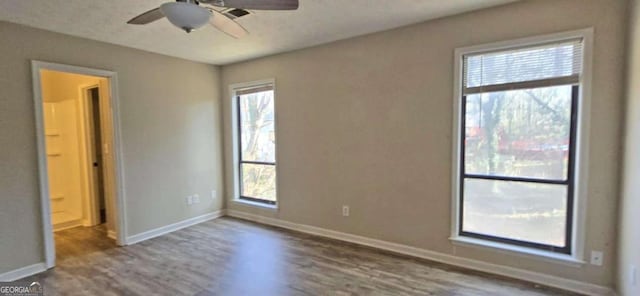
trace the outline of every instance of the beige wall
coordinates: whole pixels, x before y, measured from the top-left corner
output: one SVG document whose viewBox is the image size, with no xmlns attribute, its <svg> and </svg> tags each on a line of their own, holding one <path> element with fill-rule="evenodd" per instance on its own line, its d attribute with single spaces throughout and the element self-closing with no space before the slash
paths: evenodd
<svg viewBox="0 0 640 296">
<path fill-rule="evenodd" d="M 279 211 L 265 210 L 230 202 L 227 208 L 423 248 L 439 252 L 607 286 L 613 285 L 616 253 L 616 223 L 617 183 L 620 143 L 623 67 L 623 49 L 626 1 L 594 0 L 550 0 L 546 1 L 525 1 L 293 52 L 222 67 L 223 89 L 230 84 L 268 78 L 276 78 L 276 109 L 278 120 Z M 605 252 L 604 265 L 575 267 L 476 248 L 454 247 L 448 239 L 450 233 L 453 78 L 454 48 L 588 27 L 595 29 L 590 158 L 586 250 L 601 250 Z M 228 92 L 224 97 L 226 197 L 231 199 L 232 185 L 230 98 Z M 340 216 L 343 203 L 351 206 L 351 215 L 347 218 Z"/>
<path fill-rule="evenodd" d="M 125 193 L 129 236 L 222 208 L 222 201 L 209 199 L 211 189 L 222 189 L 219 82 L 219 69 L 216 67 L 88 40 L 0 22 L 0 119 L 0 231 L 0 273 L 44 261 L 39 199 L 34 110 L 30 63 L 31 59 L 110 70 L 118 73 L 121 130 L 122 134 L 124 189 Z M 202 202 L 189 208 L 184 201 L 186 195 L 200 193 Z"/>
<path fill-rule="evenodd" d="M 624 162 L 622 185 L 623 185 L 620 204 L 619 250 L 618 273 L 617 289 L 621 296 L 640 295 L 640 153 L 640 27 L 640 1 L 634 0 L 630 2 L 630 13 L 627 46 L 627 76 L 626 95 L 627 99 L 626 112 L 626 128 Z M 631 267 L 636 266 L 636 286 L 632 285 L 631 278 Z"/>
</svg>

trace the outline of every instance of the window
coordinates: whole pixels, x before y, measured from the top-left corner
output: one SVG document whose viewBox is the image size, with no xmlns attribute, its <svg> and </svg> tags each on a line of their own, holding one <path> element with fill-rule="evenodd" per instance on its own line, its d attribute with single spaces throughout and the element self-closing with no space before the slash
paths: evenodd
<svg viewBox="0 0 640 296">
<path fill-rule="evenodd" d="M 250 87 L 235 90 L 236 101 L 238 141 L 237 148 L 238 161 L 237 165 L 239 192 L 238 199 L 275 205 L 277 200 L 276 193 L 276 145 L 275 122 L 274 93 L 273 84 L 269 84 L 255 85 Z"/>
<path fill-rule="evenodd" d="M 457 236 L 531 248 L 565 254 L 572 254 L 574 210 L 576 179 L 576 154 L 584 39 L 573 37 L 569 39 L 548 41 L 533 45 L 477 51 L 458 52 L 462 67 L 458 125 L 458 177 L 456 185 L 457 216 L 456 231 Z"/>
</svg>

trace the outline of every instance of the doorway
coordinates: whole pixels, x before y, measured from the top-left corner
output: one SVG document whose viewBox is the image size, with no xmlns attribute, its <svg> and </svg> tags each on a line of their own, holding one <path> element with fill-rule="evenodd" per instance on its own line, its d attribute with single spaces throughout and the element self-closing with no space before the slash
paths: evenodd
<svg viewBox="0 0 640 296">
<path fill-rule="evenodd" d="M 96 248 L 114 247 L 125 243 L 122 194 L 119 170 L 119 133 L 117 117 L 117 100 L 115 89 L 115 73 L 107 71 L 34 61 L 32 63 L 38 144 L 40 182 L 46 264 L 49 269 L 55 265 L 56 254 L 60 260 L 70 256 L 80 256 Z"/>
</svg>

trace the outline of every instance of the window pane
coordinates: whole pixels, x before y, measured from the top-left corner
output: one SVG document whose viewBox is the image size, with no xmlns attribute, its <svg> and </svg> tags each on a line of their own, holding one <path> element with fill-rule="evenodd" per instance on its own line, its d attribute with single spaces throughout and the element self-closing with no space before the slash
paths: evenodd
<svg viewBox="0 0 640 296">
<path fill-rule="evenodd" d="M 241 138 L 242 160 L 249 161 L 275 162 L 275 135 L 273 90 L 254 93 L 239 96 L 240 119 L 241 127 Z"/>
<path fill-rule="evenodd" d="M 242 183 L 241 184 L 241 196 L 256 198 L 276 202 L 276 171 L 274 165 L 241 164 Z"/>
<path fill-rule="evenodd" d="M 477 94 L 467 96 L 465 120 L 465 173 L 470 174 L 492 175 L 562 180 L 567 179 L 570 136 L 572 85 Z"/>
<path fill-rule="evenodd" d="M 565 246 L 566 213 L 567 209 L 567 190 L 565 185 L 558 185 L 520 182 L 465 179 L 464 186 L 463 231 L 518 240 L 563 247 Z"/>
</svg>

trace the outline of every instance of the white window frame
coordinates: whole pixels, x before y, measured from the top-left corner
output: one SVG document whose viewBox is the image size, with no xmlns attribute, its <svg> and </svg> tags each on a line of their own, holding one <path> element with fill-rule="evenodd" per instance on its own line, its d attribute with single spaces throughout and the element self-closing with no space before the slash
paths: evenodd
<svg viewBox="0 0 640 296">
<path fill-rule="evenodd" d="M 251 201 L 240 198 L 241 186 L 239 166 L 240 161 L 239 148 L 239 142 L 240 132 L 238 126 L 239 113 L 238 106 L 238 97 L 237 92 L 241 90 L 269 84 L 272 85 L 274 94 L 274 132 L 277 140 L 278 136 L 277 128 L 278 126 L 278 118 L 275 107 L 277 94 L 276 89 L 276 82 L 273 78 L 233 84 L 229 85 L 229 90 L 231 106 L 231 120 L 230 124 L 232 132 L 232 154 L 233 162 L 232 166 L 233 176 L 233 193 L 231 201 L 235 203 L 261 208 L 273 210 L 278 210 L 280 200 L 278 196 L 279 182 L 278 148 L 276 143 L 275 161 L 276 179 L 276 202 L 274 205 L 265 203 Z"/>
<path fill-rule="evenodd" d="M 571 266 L 578 267 L 584 264 L 584 245 L 586 230 L 588 168 L 591 92 L 593 36 L 593 28 L 523 38 L 455 49 L 454 55 L 453 126 L 452 173 L 451 242 L 455 245 L 471 247 L 477 247 L 493 251 L 566 264 Z M 461 108 L 463 72 L 463 59 L 465 55 L 533 46 L 553 42 L 579 39 L 583 39 L 583 71 L 580 77 L 577 135 L 574 194 L 572 249 L 570 254 L 565 254 L 473 238 L 459 236 L 460 216 L 460 171 L 461 135 L 463 128 L 460 123 L 461 117 Z"/>
</svg>

